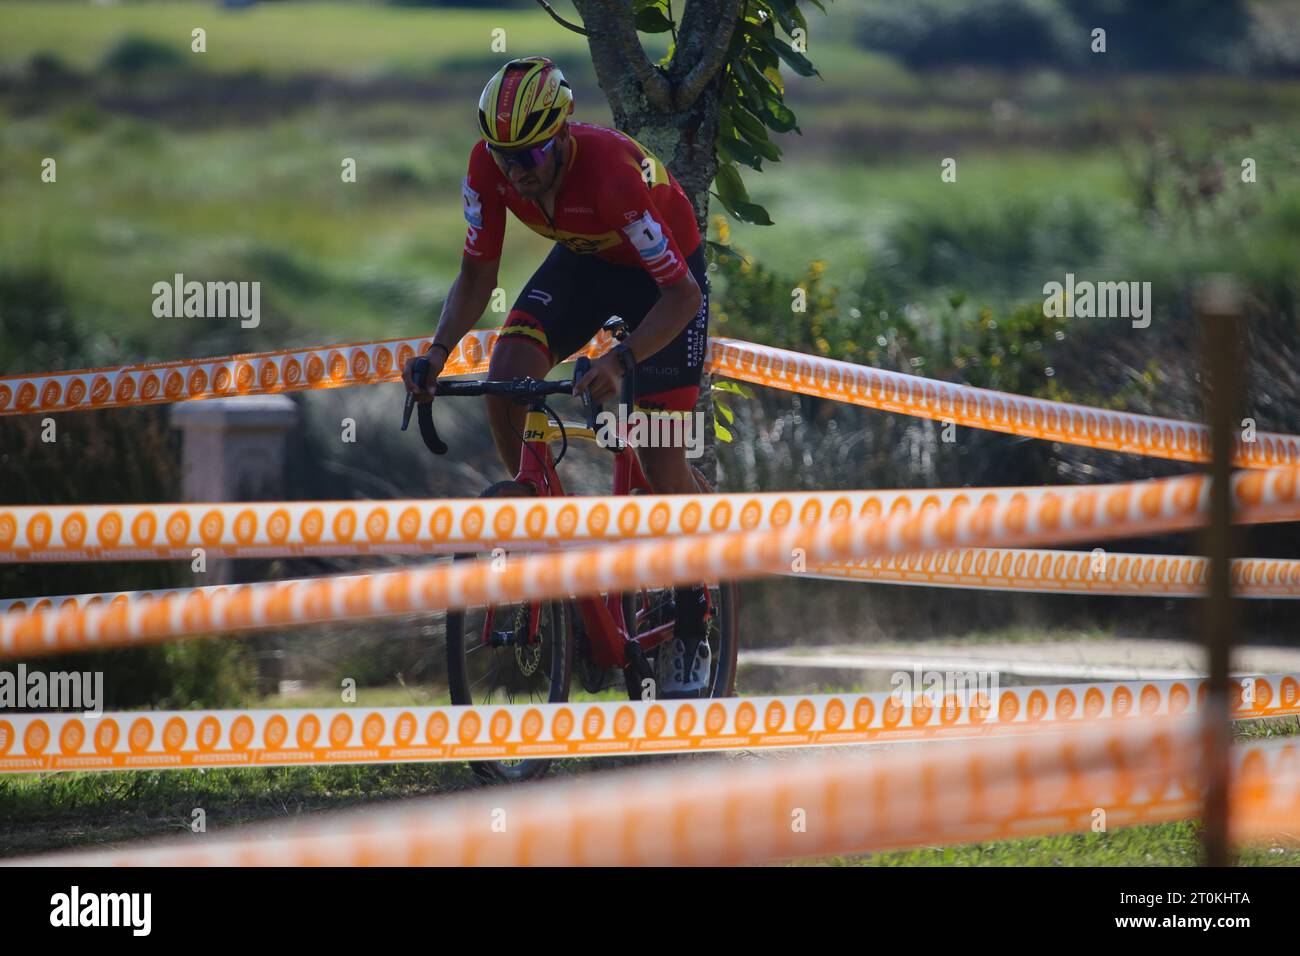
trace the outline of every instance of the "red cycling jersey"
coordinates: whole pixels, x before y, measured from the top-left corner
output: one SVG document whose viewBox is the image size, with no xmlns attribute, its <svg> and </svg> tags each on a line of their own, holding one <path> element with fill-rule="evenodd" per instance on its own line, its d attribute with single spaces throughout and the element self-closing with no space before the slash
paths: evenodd
<svg viewBox="0 0 1300 956">
<path fill-rule="evenodd" d="M 682 279 L 689 271 L 685 260 L 701 243 L 691 203 L 672 173 L 655 156 L 621 131 L 571 121 L 568 126 L 574 146 L 555 204 L 554 221 L 549 220 L 537 202 L 521 198 L 480 141 L 472 149 L 463 189 L 464 214 L 469 225 L 463 254 L 485 262 L 500 258 L 507 208 L 530 229 L 581 254 L 592 254 L 611 263 L 643 267 L 660 286 Z"/>
</svg>

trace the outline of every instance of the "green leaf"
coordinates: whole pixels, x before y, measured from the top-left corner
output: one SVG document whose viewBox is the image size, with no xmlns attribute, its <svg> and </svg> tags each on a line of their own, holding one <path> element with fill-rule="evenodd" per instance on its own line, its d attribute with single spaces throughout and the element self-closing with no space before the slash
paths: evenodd
<svg viewBox="0 0 1300 956">
<path fill-rule="evenodd" d="M 714 390 L 738 394 L 747 399 L 751 399 L 755 396 L 751 389 L 741 383 L 729 380 L 722 380 L 711 383 Z"/>
<path fill-rule="evenodd" d="M 777 52 L 770 48 L 767 43 L 776 39 L 774 36 L 758 38 L 757 45 L 751 46 L 747 52 L 751 61 L 751 65 L 762 71 L 778 68 L 780 63 Z"/>
<path fill-rule="evenodd" d="M 634 12 L 638 13 L 647 8 L 656 7 L 666 12 L 666 7 L 665 0 L 634 0 L 633 5 Z"/>
<path fill-rule="evenodd" d="M 759 25 L 751 21 L 742 20 L 738 22 L 733 30 L 728 49 L 727 62 L 734 62 L 740 58 L 745 50 L 755 40 L 755 32 Z"/>
<path fill-rule="evenodd" d="M 769 126 L 778 132 L 788 132 L 793 130 L 801 135 L 801 130 L 797 124 L 796 116 L 792 110 L 782 102 L 776 101 L 769 101 L 766 105 L 767 111 L 765 117 Z"/>
<path fill-rule="evenodd" d="M 733 77 L 741 98 L 740 102 L 744 107 L 767 122 L 766 100 L 772 93 L 765 88 L 767 84 L 765 78 L 761 84 L 754 79 L 762 74 L 756 73 L 746 62 L 738 61 L 734 65 Z"/>
<path fill-rule="evenodd" d="M 755 64 L 747 60 L 743 60 L 738 63 L 744 79 L 752 91 L 754 97 L 764 102 L 780 94 L 769 79 L 766 72 Z"/>
<path fill-rule="evenodd" d="M 747 156 L 751 152 L 774 163 L 780 160 L 781 151 L 770 139 L 764 122 L 733 98 L 729 97 L 720 113 L 720 125 L 719 140 L 743 140 L 745 148 L 740 152 Z M 749 165 L 755 165 L 747 159 L 743 159 Z"/>
<path fill-rule="evenodd" d="M 776 90 L 777 93 L 783 97 L 784 93 L 784 81 L 781 75 L 779 68 L 771 68 L 773 69 L 764 70 L 763 74 Z"/>
<path fill-rule="evenodd" d="M 735 131 L 733 109 L 729 104 L 724 103 L 719 112 L 719 134 L 724 137 L 735 137 Z"/>
<path fill-rule="evenodd" d="M 812 63 L 801 53 L 794 51 L 790 44 L 785 41 L 775 37 L 765 37 L 764 41 L 769 49 L 778 55 L 798 74 L 806 77 L 820 74 Z"/>
<path fill-rule="evenodd" d="M 807 23 L 804 13 L 798 6 L 798 0 L 771 0 L 775 9 L 783 9 L 793 25 L 803 29 L 807 32 Z M 791 28 L 786 26 L 785 19 L 781 19 L 782 25 L 788 34 L 792 33 Z"/>
<path fill-rule="evenodd" d="M 819 0 L 808 0 L 812 3 L 824 14 L 826 13 L 825 7 L 823 5 Z"/>
<path fill-rule="evenodd" d="M 762 171 L 762 156 L 752 147 L 741 139 L 719 135 L 717 142 L 718 147 L 726 159 L 736 162 L 744 163 L 757 171 Z"/>
<path fill-rule="evenodd" d="M 773 225 L 772 220 L 764 207 L 750 201 L 746 188 L 735 165 L 730 163 L 720 163 L 715 178 L 715 184 L 719 190 L 716 194 L 726 210 L 738 221 L 760 225 Z"/>
<path fill-rule="evenodd" d="M 728 406 L 718 399 L 714 399 L 713 404 L 717 411 L 721 413 L 722 417 L 725 418 L 728 424 L 734 424 L 734 414 Z"/>
<path fill-rule="evenodd" d="M 747 190 L 735 165 L 728 163 L 720 163 L 715 176 L 715 183 L 720 198 L 726 203 L 749 200 Z"/>
<path fill-rule="evenodd" d="M 734 203 L 734 213 L 738 219 L 751 224 L 768 226 L 775 225 L 767 210 L 762 205 L 748 201 Z"/>
<path fill-rule="evenodd" d="M 737 103 L 729 109 L 722 111 L 722 117 L 731 128 L 728 132 L 735 132 L 752 141 L 768 138 L 762 121 L 743 106 Z"/>
<path fill-rule="evenodd" d="M 765 129 L 760 129 L 759 138 L 753 138 L 746 132 L 742 133 L 744 142 L 762 157 L 773 162 L 779 162 L 781 154 L 780 149 L 769 140 Z"/>
<path fill-rule="evenodd" d="M 723 442 L 730 443 L 733 439 L 732 433 L 728 429 L 715 419 L 714 423 L 715 435 L 717 439 Z"/>
<path fill-rule="evenodd" d="M 728 258 L 734 259 L 740 262 L 744 262 L 745 258 L 729 246 L 712 240 L 706 239 L 706 244 L 715 254 L 716 260 L 720 260 Z"/>
<path fill-rule="evenodd" d="M 737 82 L 748 99 L 746 106 L 762 118 L 769 127 L 778 132 L 799 131 L 795 115 L 782 101 L 779 94 L 774 92 L 767 77 L 748 64 L 740 63 L 736 76 Z"/>
<path fill-rule="evenodd" d="M 770 226 L 774 224 L 765 208 L 760 205 L 750 201 L 734 200 L 729 202 L 716 193 L 712 193 L 721 202 L 726 212 L 738 221 L 750 224 Z"/>
<path fill-rule="evenodd" d="M 797 8 L 783 0 L 769 0 L 768 4 L 784 31 L 789 35 L 797 25 L 792 10 L 797 12 Z"/>
<path fill-rule="evenodd" d="M 673 24 L 658 6 L 649 6 L 635 13 L 635 23 L 637 31 L 647 33 L 659 33 L 668 32 L 673 28 Z"/>
</svg>

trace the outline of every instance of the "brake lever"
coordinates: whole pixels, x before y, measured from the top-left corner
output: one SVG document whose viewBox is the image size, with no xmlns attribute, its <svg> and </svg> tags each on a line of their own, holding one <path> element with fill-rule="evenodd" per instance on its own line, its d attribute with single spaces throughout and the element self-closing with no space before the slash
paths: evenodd
<svg viewBox="0 0 1300 956">
<path fill-rule="evenodd" d="M 422 382 L 427 375 L 429 365 L 426 357 L 422 356 L 415 359 L 412 368 L 412 375 L 415 380 Z M 409 391 L 406 393 L 401 431 L 407 431 L 410 419 L 415 403 L 415 394 Z"/>
<path fill-rule="evenodd" d="M 418 403 L 417 421 L 422 440 L 426 446 L 433 454 L 441 456 L 447 454 L 448 446 L 439 438 L 432 416 L 432 399 L 429 403 Z M 415 360 L 412 371 L 414 381 L 423 382 L 428 373 L 429 363 L 427 357 L 421 356 Z M 403 432 L 408 429 L 411 413 L 416 404 L 414 394 L 408 392 L 405 401 L 402 427 Z M 437 392 L 436 381 L 430 393 L 436 396 Z"/>
</svg>

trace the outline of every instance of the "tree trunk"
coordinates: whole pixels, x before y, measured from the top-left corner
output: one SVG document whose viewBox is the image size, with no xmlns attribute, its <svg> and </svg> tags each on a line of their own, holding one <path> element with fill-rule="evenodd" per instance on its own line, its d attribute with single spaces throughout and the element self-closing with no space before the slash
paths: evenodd
<svg viewBox="0 0 1300 956">
<path fill-rule="evenodd" d="M 609 103 L 616 127 L 632 136 L 666 164 L 692 201 L 701 238 L 707 237 L 710 188 L 718 167 L 715 146 L 718 133 L 721 95 L 720 68 L 707 77 L 709 63 L 701 64 L 702 59 L 722 60 L 716 53 L 728 45 L 739 5 L 728 0 L 710 3 L 697 0 L 688 3 L 678 31 L 678 43 L 671 63 L 666 70 L 648 63 L 632 24 L 631 4 L 597 0 L 574 0 L 590 36 L 589 44 L 599 84 Z M 704 457 L 694 462 L 716 489 L 718 481 L 709 373 L 703 373 L 696 410 L 705 416 Z"/>
</svg>

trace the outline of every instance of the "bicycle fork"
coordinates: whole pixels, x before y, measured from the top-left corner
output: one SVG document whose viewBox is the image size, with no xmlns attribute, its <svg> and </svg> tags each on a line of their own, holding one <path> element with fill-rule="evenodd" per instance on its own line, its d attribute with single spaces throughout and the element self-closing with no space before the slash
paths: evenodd
<svg viewBox="0 0 1300 956">
<path fill-rule="evenodd" d="M 529 606 L 529 620 L 527 629 L 521 640 L 513 626 L 501 631 L 494 630 L 497 607 L 487 607 L 481 639 L 482 647 L 533 646 L 540 642 L 540 626 L 541 602 L 532 602 Z"/>
</svg>

